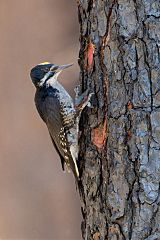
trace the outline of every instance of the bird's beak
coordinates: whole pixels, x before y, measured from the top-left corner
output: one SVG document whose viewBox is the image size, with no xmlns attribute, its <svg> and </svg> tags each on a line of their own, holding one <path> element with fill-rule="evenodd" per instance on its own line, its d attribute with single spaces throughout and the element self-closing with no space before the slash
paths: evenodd
<svg viewBox="0 0 160 240">
<path fill-rule="evenodd" d="M 71 64 L 61 65 L 58 67 L 57 71 L 61 71 L 67 68 L 72 66 L 73 64 L 72 62 Z"/>
</svg>

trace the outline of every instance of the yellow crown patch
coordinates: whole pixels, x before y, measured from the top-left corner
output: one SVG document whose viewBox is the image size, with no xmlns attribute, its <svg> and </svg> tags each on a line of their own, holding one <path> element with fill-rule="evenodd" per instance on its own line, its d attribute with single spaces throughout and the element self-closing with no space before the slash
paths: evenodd
<svg viewBox="0 0 160 240">
<path fill-rule="evenodd" d="M 50 64 L 50 62 L 45 62 L 38 64 L 39 65 L 43 65 Z"/>
</svg>

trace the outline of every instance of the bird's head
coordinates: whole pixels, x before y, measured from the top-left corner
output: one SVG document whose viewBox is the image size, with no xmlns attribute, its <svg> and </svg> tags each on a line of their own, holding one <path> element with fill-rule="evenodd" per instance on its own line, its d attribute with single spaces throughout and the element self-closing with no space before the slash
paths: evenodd
<svg viewBox="0 0 160 240">
<path fill-rule="evenodd" d="M 73 65 L 74 64 L 61 65 L 57 65 L 47 62 L 43 62 L 45 63 L 41 63 L 32 68 L 30 74 L 32 81 L 36 88 L 39 88 L 48 84 L 54 84 L 55 81 L 56 83 L 57 78 L 61 71 Z"/>
</svg>

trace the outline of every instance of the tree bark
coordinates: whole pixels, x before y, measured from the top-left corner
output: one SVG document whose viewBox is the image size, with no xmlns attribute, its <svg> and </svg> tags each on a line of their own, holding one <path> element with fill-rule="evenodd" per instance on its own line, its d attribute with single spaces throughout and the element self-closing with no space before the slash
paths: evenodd
<svg viewBox="0 0 160 240">
<path fill-rule="evenodd" d="M 124 239 L 129 240 L 153 240 L 160 239 L 160 190 L 159 186 L 160 176 L 160 66 L 159 58 L 160 34 L 160 0 L 78 0 L 78 9 L 80 28 L 80 49 L 79 58 L 81 91 L 88 89 L 94 93 L 92 100 L 92 108 L 86 108 L 82 115 L 80 127 L 81 132 L 79 161 L 81 177 L 80 195 L 81 196 L 83 221 L 82 230 L 83 239 L 108 240 Z"/>
</svg>

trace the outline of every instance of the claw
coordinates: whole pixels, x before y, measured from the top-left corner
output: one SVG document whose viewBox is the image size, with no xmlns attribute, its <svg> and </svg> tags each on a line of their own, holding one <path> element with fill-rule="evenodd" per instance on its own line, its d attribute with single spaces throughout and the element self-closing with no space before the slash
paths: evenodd
<svg viewBox="0 0 160 240">
<path fill-rule="evenodd" d="M 94 93 L 90 93 L 88 97 L 88 102 L 86 106 L 90 108 L 93 108 L 93 104 L 92 106 L 90 99 L 91 100 L 92 95 L 94 95 Z"/>
<path fill-rule="evenodd" d="M 86 106 L 92 107 L 91 102 L 90 103 L 91 98 L 94 93 L 90 93 L 89 95 L 89 90 L 87 90 L 75 99 L 75 109 L 81 112 Z"/>
</svg>

